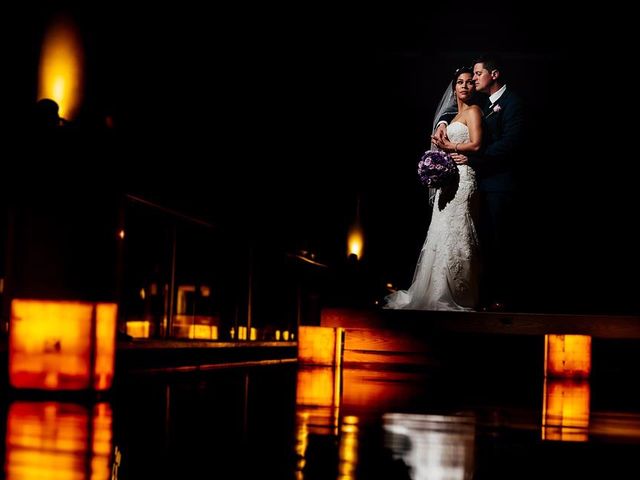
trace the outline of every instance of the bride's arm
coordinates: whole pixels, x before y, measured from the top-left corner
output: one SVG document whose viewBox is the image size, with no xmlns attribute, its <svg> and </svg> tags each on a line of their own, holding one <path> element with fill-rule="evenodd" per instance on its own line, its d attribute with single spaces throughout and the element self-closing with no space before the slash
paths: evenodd
<svg viewBox="0 0 640 480">
<path fill-rule="evenodd" d="M 467 120 L 467 125 L 469 132 L 470 141 L 468 143 L 458 144 L 457 149 L 457 153 L 477 153 L 481 148 L 483 134 L 482 127 L 482 112 L 480 108 L 474 105 L 469 111 L 469 114 Z"/>
</svg>

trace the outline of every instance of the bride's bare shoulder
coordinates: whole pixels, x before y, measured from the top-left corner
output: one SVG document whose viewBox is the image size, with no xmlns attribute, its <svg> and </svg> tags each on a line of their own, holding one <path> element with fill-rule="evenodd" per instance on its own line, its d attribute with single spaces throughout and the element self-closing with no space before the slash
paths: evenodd
<svg viewBox="0 0 640 480">
<path fill-rule="evenodd" d="M 480 106 L 474 104 L 473 106 L 472 104 L 468 110 L 469 114 L 475 115 L 482 116 L 482 110 L 480 107 Z"/>
</svg>

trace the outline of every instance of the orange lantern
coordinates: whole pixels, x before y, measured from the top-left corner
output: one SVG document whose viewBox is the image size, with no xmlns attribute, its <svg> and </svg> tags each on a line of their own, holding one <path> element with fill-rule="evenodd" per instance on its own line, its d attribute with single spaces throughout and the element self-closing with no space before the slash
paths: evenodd
<svg viewBox="0 0 640 480">
<path fill-rule="evenodd" d="M 70 478 L 90 480 L 108 480 L 111 476 L 110 460 L 112 445 L 112 409 L 108 403 L 103 402 L 87 406 L 72 403 L 19 401 L 11 404 L 7 412 L 5 473 L 7 480 L 13 480 L 31 478 Z"/>
<path fill-rule="evenodd" d="M 339 367 L 342 363 L 342 357 L 344 345 L 344 338 L 345 334 L 343 328 L 338 328 L 311 326 L 300 326 L 298 334 L 299 338 L 298 343 L 298 360 L 300 364 L 307 365 L 321 365 Z"/>
<path fill-rule="evenodd" d="M 545 377 L 580 378 L 585 378 L 589 377 L 591 369 L 591 337 L 583 335 L 560 335 L 550 334 L 545 336 Z"/>
<path fill-rule="evenodd" d="M 11 305 L 9 344 L 9 382 L 16 389 L 58 390 L 92 390 L 102 391 L 110 388 L 113 380 L 117 307 L 116 303 L 95 303 L 87 302 L 14 299 Z"/>
</svg>

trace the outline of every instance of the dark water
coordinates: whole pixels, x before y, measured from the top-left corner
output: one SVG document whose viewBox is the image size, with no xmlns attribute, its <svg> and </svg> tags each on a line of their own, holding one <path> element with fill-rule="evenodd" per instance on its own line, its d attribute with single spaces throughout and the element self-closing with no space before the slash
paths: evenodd
<svg viewBox="0 0 640 480">
<path fill-rule="evenodd" d="M 640 399 L 633 386 L 633 377 L 586 381 L 547 381 L 542 378 L 505 377 L 465 378 L 436 371 L 380 371 L 369 369 L 346 369 L 336 374 L 331 368 L 299 368 L 293 365 L 220 370 L 198 375 L 121 377 L 108 401 L 88 403 L 17 399 L 4 402 L 2 414 L 6 479 L 58 478 L 111 479 L 115 447 L 121 454 L 117 475 L 118 479 L 163 478 L 368 479 L 405 479 L 634 478 L 640 449 Z"/>
</svg>

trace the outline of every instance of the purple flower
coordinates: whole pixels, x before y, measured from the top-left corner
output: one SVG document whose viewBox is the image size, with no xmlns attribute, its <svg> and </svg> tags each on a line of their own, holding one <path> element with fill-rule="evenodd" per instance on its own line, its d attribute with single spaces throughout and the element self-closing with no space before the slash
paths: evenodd
<svg viewBox="0 0 640 480">
<path fill-rule="evenodd" d="M 501 110 L 501 106 L 498 104 L 494 106 L 492 110 L 493 112 L 497 113 Z"/>
<path fill-rule="evenodd" d="M 454 180 L 458 174 L 457 166 L 449 154 L 441 151 L 429 150 L 423 154 L 418 164 L 418 175 L 421 182 L 424 186 L 431 188 L 439 188 Z"/>
</svg>

